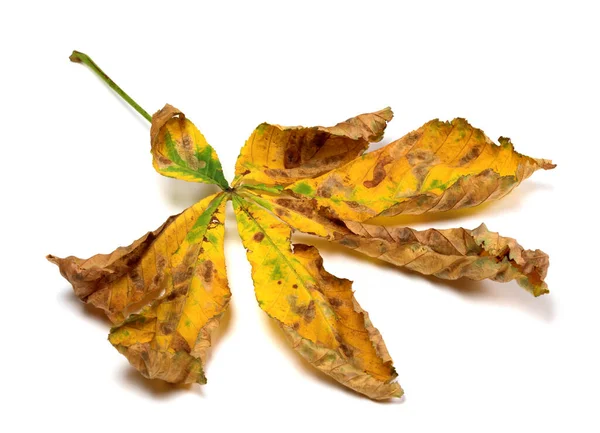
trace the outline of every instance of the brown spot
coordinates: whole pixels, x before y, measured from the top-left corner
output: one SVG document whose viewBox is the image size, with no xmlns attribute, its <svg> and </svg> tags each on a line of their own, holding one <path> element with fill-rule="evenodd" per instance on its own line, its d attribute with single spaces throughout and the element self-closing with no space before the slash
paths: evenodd
<svg viewBox="0 0 600 433">
<path fill-rule="evenodd" d="M 211 282 L 213 277 L 213 268 L 214 266 L 212 261 L 211 260 L 207 260 L 202 264 L 204 269 L 203 272 L 203 278 L 206 283 Z"/>
<path fill-rule="evenodd" d="M 322 148 L 330 137 L 330 134 L 322 131 L 316 131 L 315 137 L 311 140 L 311 144 L 318 149 Z"/>
<path fill-rule="evenodd" d="M 480 154 L 484 147 L 484 145 L 473 147 L 468 151 L 468 152 L 461 157 L 458 163 L 459 167 L 460 166 L 464 165 L 477 158 Z"/>
<path fill-rule="evenodd" d="M 317 195 L 318 195 L 324 198 L 331 198 L 332 192 L 332 186 L 326 183 L 322 183 L 318 188 L 317 191 Z"/>
<path fill-rule="evenodd" d="M 420 139 L 422 135 L 422 131 L 412 131 L 412 132 L 406 135 L 404 139 L 404 144 L 411 147 L 416 144 L 416 142 Z"/>
<path fill-rule="evenodd" d="M 295 284 L 292 286 L 294 289 L 298 288 L 298 286 L 299 285 Z"/>
<path fill-rule="evenodd" d="M 300 326 L 301 325 L 297 322 L 295 322 L 292 324 L 292 328 L 295 330 L 298 330 Z"/>
<path fill-rule="evenodd" d="M 172 301 L 181 296 L 185 296 L 187 293 L 187 286 L 182 286 L 172 291 L 166 298 L 167 301 Z"/>
<path fill-rule="evenodd" d="M 166 166 L 167 166 L 171 164 L 171 160 L 167 158 L 160 154 L 155 154 L 155 158 L 158 160 L 159 164 L 159 165 Z"/>
<path fill-rule="evenodd" d="M 240 174 L 243 176 L 249 174 L 251 171 L 247 169 L 247 170 L 244 171 Z"/>
<path fill-rule="evenodd" d="M 368 188 L 373 188 L 380 184 L 384 180 L 386 176 L 385 166 L 393 162 L 393 158 L 387 155 L 380 159 L 376 164 L 373 170 L 373 179 L 369 180 L 363 182 L 363 185 Z"/>
<path fill-rule="evenodd" d="M 360 244 L 355 239 L 351 238 L 348 236 L 344 236 L 340 235 L 336 231 L 335 235 L 339 235 L 339 236 L 335 236 L 334 240 L 338 242 L 342 245 L 352 249 L 357 248 L 358 248 Z"/>
<path fill-rule="evenodd" d="M 298 213 L 308 216 L 312 216 L 316 207 L 316 201 L 313 199 L 297 199 L 283 198 L 275 199 L 275 203 L 283 207 L 291 210 Z"/>
<path fill-rule="evenodd" d="M 289 148 L 285 151 L 284 158 L 284 166 L 286 169 L 299 167 L 298 166 L 300 165 L 301 157 L 300 151 L 296 148 Z"/>
<path fill-rule="evenodd" d="M 277 283 L 278 285 L 282 284 L 282 282 L 280 279 Z"/>
<path fill-rule="evenodd" d="M 256 232 L 253 237 L 254 241 L 259 242 L 261 242 L 264 238 L 265 236 L 263 232 Z"/>
<path fill-rule="evenodd" d="M 191 150 L 192 144 L 191 140 L 189 136 L 184 134 L 183 137 L 182 143 L 184 148 L 189 151 Z"/>
<path fill-rule="evenodd" d="M 167 335 L 171 334 L 174 330 L 174 324 L 165 322 L 160 325 L 160 331 L 163 333 L 161 334 Z"/>
<path fill-rule="evenodd" d="M 184 351 L 188 353 L 192 350 L 191 349 L 189 345 L 185 339 L 177 332 L 173 334 L 173 335 L 171 343 L 171 348 L 176 351 Z"/>
<path fill-rule="evenodd" d="M 348 346 L 347 345 L 342 343 L 341 345 L 340 343 L 340 348 L 346 357 L 350 358 L 353 354 L 353 350 Z"/>
<path fill-rule="evenodd" d="M 408 154 L 406 157 L 409 164 L 413 167 L 419 165 L 425 164 L 430 165 L 434 162 L 436 158 L 434 154 L 430 150 L 420 149 L 416 149 Z"/>
<path fill-rule="evenodd" d="M 330 298 L 329 301 L 332 306 L 337 307 L 341 306 L 343 303 L 344 302 L 339 299 L 334 297 L 332 298 Z"/>
<path fill-rule="evenodd" d="M 303 317 L 306 322 L 309 323 L 314 319 L 316 315 L 315 303 L 312 299 L 306 308 L 306 309 L 303 314 Z"/>
<path fill-rule="evenodd" d="M 289 212 L 285 209 L 279 208 L 275 208 L 275 212 L 277 216 L 282 217 L 287 217 L 289 216 Z"/>
<path fill-rule="evenodd" d="M 335 164 L 345 159 L 347 155 L 343 153 L 341 153 L 324 158 L 320 161 L 318 162 L 322 165 L 327 166 Z"/>
</svg>

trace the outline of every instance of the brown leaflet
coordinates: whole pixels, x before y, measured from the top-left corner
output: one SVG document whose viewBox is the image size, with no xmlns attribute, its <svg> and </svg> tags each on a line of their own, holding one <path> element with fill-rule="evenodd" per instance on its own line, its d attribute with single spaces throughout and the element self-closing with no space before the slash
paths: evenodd
<svg viewBox="0 0 600 433">
<path fill-rule="evenodd" d="M 453 280 L 464 277 L 473 280 L 489 279 L 500 282 L 517 281 L 519 285 L 537 297 L 548 292 L 547 285 L 544 281 L 549 265 L 549 256 L 540 250 L 526 250 L 513 239 L 489 231 L 484 224 L 473 230 L 460 228 L 440 230 L 432 229 L 421 231 L 408 228 L 379 226 L 346 221 L 346 223 L 352 234 L 339 236 L 334 240 L 344 246 L 399 266 L 407 268 L 425 275 L 433 275 L 439 278 Z"/>
<path fill-rule="evenodd" d="M 294 228 L 303 232 L 320 236 L 365 254 L 426 275 L 433 275 L 439 278 L 454 280 L 462 277 L 474 280 L 490 279 L 495 281 L 504 282 L 514 280 L 536 297 L 549 291 L 544 281 L 549 264 L 548 255 L 539 250 L 525 250 L 513 239 L 488 231 L 484 224 L 473 231 L 461 228 L 442 230 L 431 229 L 422 231 L 399 227 L 388 227 L 340 220 L 331 209 L 319 205 L 315 200 L 289 194 L 281 196 L 274 196 L 253 192 L 256 201 L 269 209 Z"/>
<path fill-rule="evenodd" d="M 156 239 L 165 234 L 166 230 L 172 226 L 178 215 L 168 217 L 166 222 L 153 232 L 149 232 L 128 246 L 118 248 L 110 254 L 97 254 L 85 260 L 71 255 L 63 259 L 49 254 L 46 259 L 58 266 L 62 276 L 72 284 L 75 294 L 80 300 L 103 310 L 113 323 L 119 323 L 125 318 L 124 314 L 129 307 L 145 299 L 149 301 L 158 295 L 163 287 L 163 279 L 160 272 L 167 264 L 166 259 L 153 256 L 150 260 L 150 255 L 154 253 L 152 246 Z M 114 287 L 118 284 L 125 287 L 125 295 L 113 297 Z M 155 267 L 153 276 L 149 273 L 143 275 L 143 268 L 149 266 Z"/>
</svg>

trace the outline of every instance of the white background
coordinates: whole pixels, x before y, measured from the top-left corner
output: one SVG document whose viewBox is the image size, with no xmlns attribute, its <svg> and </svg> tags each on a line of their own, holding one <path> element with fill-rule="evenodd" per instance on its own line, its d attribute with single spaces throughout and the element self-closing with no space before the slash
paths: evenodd
<svg viewBox="0 0 600 433">
<path fill-rule="evenodd" d="M 2 139 L 1 183 L 2 349 L 0 360 L 3 431 L 197 431 L 319 432 L 324 431 L 462 431 L 598 431 L 600 285 L 598 281 L 598 133 L 600 88 L 598 11 L 591 2 L 448 2 L 402 5 L 398 2 L 316 3 L 211 2 L 207 4 L 156 2 L 7 2 L 2 5 L 0 86 Z M 369 260 L 317 241 L 329 272 L 355 281 L 356 296 L 385 337 L 407 396 L 401 401 L 378 404 L 347 390 L 314 371 L 288 347 L 279 332 L 256 305 L 249 270 L 231 212 L 227 220 L 226 254 L 233 299 L 206 369 L 209 382 L 206 386 L 176 387 L 142 378 L 107 341 L 108 322 L 78 301 L 56 268 L 45 260 L 45 254 L 88 256 L 127 244 L 210 192 L 213 188 L 162 178 L 151 167 L 148 123 L 83 66 L 67 61 L 73 48 L 87 53 L 151 114 L 168 102 L 185 111 L 217 150 L 229 180 L 241 145 L 256 125 L 264 121 L 288 125 L 331 125 L 353 115 L 392 106 L 396 117 L 387 129 L 385 144 L 433 118 L 465 117 L 491 137 L 510 136 L 519 152 L 556 161 L 557 170 L 537 173 L 504 200 L 477 209 L 402 221 L 416 228 L 476 227 L 484 220 L 490 229 L 515 238 L 526 248 L 539 248 L 550 254 L 549 295 L 535 299 L 514 283 L 436 281 Z"/>
</svg>

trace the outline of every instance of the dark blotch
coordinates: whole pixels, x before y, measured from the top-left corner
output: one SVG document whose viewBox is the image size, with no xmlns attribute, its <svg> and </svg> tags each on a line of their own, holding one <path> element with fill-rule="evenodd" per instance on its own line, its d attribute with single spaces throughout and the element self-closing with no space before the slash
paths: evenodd
<svg viewBox="0 0 600 433">
<path fill-rule="evenodd" d="M 334 297 L 330 299 L 329 300 L 330 304 L 335 307 L 338 307 L 342 305 L 343 303 L 344 302 L 339 299 Z"/>
<path fill-rule="evenodd" d="M 261 242 L 264 238 L 265 236 L 263 232 L 258 232 L 254 234 L 253 239 L 257 242 Z"/>
<path fill-rule="evenodd" d="M 343 344 L 340 344 L 340 348 L 346 357 L 350 358 L 353 354 L 353 352 L 351 348 L 345 344 L 341 343 Z"/>
<path fill-rule="evenodd" d="M 164 335 L 168 335 L 172 333 L 174 330 L 174 325 L 170 323 L 162 323 L 160 326 L 160 330 Z"/>
<path fill-rule="evenodd" d="M 373 179 L 369 180 L 363 182 L 363 185 L 368 188 L 373 188 L 380 184 L 384 180 L 386 176 L 385 166 L 393 162 L 393 158 L 387 155 L 380 159 L 376 164 L 373 170 Z"/>
<path fill-rule="evenodd" d="M 212 261 L 210 260 L 206 260 L 203 264 L 204 269 L 203 272 L 203 278 L 206 283 L 211 282 L 213 277 L 213 268 L 214 266 Z"/>
<path fill-rule="evenodd" d="M 315 301 L 311 300 L 306 308 L 303 315 L 304 319 L 307 323 L 309 323 L 315 318 L 316 314 Z"/>
</svg>

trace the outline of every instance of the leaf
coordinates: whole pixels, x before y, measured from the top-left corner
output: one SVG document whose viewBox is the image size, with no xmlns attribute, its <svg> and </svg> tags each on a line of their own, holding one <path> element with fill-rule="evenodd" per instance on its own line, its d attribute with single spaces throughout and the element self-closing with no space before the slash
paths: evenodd
<svg viewBox="0 0 600 433">
<path fill-rule="evenodd" d="M 280 325 L 295 350 L 315 367 L 347 386 L 374 399 L 383 399 L 402 396 L 403 392 L 399 385 L 391 381 L 397 376 L 380 334 L 372 325 L 367 315 L 354 299 L 350 281 L 333 276 L 323 269 L 321 257 L 315 248 L 300 244 L 295 245 L 292 252 L 290 240 L 291 229 L 264 209 L 234 194 L 233 201 L 240 235 L 252 267 L 252 272 L 257 300 L 262 309 Z"/>
<path fill-rule="evenodd" d="M 370 143 L 380 141 L 388 121 L 392 120 L 393 114 L 389 107 L 377 112 L 358 115 L 332 127 L 287 127 L 265 123 L 258 126 L 244 145 L 236 163 L 236 179 L 233 184 L 248 184 L 285 185 L 301 179 L 314 177 L 346 164 L 364 152 Z"/>
<path fill-rule="evenodd" d="M 402 227 L 388 227 L 349 221 L 341 221 L 331 217 L 331 210 L 317 206 L 316 200 L 290 196 L 275 196 L 253 192 L 256 201 L 277 215 L 291 226 L 300 231 L 320 236 L 367 255 L 427 275 L 433 275 L 439 278 L 452 280 L 464 277 L 473 280 L 489 279 L 501 282 L 516 280 L 518 284 L 537 297 L 548 292 L 547 285 L 544 281 L 549 264 L 548 255 L 539 250 L 525 250 L 514 240 L 489 231 L 483 224 L 475 230 L 467 230 L 462 228 L 441 230 L 432 229 L 420 231 Z"/>
<path fill-rule="evenodd" d="M 204 137 L 192 122 L 188 120 L 182 112 L 167 103 L 163 108 L 152 116 L 151 135 L 151 142 L 154 168 L 162 175 L 192 182 L 201 182 L 219 185 L 223 189 L 227 189 L 229 185 L 223 174 L 222 166 L 214 149 L 209 145 Z"/>
<path fill-rule="evenodd" d="M 481 130 L 474 128 L 463 119 L 458 118 L 451 122 L 431 121 L 420 128 L 376 151 L 368 153 L 345 165 L 314 179 L 300 180 L 289 186 L 290 191 L 316 199 L 319 205 L 330 207 L 339 219 L 363 221 L 379 215 L 390 216 L 401 214 L 421 214 L 427 212 L 438 212 L 475 206 L 487 201 L 501 198 L 538 169 L 550 169 L 556 167 L 549 160 L 535 159 L 516 153 L 509 139 L 500 137 L 500 146 L 493 143 Z"/>
<path fill-rule="evenodd" d="M 292 229 L 313 234 L 373 257 L 425 274 L 447 279 L 467 278 L 515 281 L 536 296 L 548 292 L 545 280 L 549 257 L 540 250 L 525 250 L 513 239 L 488 231 L 484 224 L 476 229 L 417 230 L 366 223 L 371 217 L 436 212 L 473 206 L 504 196 L 536 170 L 555 168 L 549 160 L 534 159 L 515 152 L 509 139 L 501 137 L 499 146 L 461 118 L 448 123 L 435 120 L 378 150 L 363 155 L 369 143 L 379 141 L 392 115 L 391 109 L 360 115 L 330 127 L 285 127 L 264 123 L 258 126 L 243 147 L 237 161 L 233 187 L 229 188 L 216 153 L 195 126 L 178 110 L 168 104 L 151 117 L 120 88 L 85 53 L 73 52 L 71 60 L 86 64 L 150 123 L 153 165 L 160 174 L 188 181 L 214 183 L 225 191 L 204 199 L 128 246 L 84 260 L 72 256 L 62 259 L 49 255 L 82 300 L 104 310 L 116 325 L 110 331 L 109 340 L 144 376 L 176 383 L 205 383 L 204 368 L 211 332 L 217 328 L 230 300 L 224 257 L 225 203 L 232 198 L 240 235 L 251 266 L 256 298 L 261 308 L 280 326 L 292 346 L 304 359 L 342 384 L 375 400 L 403 396 L 392 361 L 380 334 L 354 298 L 351 281 L 327 273 L 316 247 L 291 243 Z"/>
<path fill-rule="evenodd" d="M 133 314 L 118 326 L 111 329 L 109 340 L 146 378 L 156 378 L 175 383 L 207 383 L 202 368 L 206 361 L 206 353 L 211 343 L 210 335 L 219 325 L 221 317 L 227 308 L 231 295 L 227 282 L 223 245 L 224 235 L 225 203 L 224 194 L 202 200 L 191 208 L 198 216 L 194 224 L 190 223 L 184 237 L 180 243 L 173 239 L 166 269 L 169 281 L 165 294 L 137 314 Z"/>
</svg>

